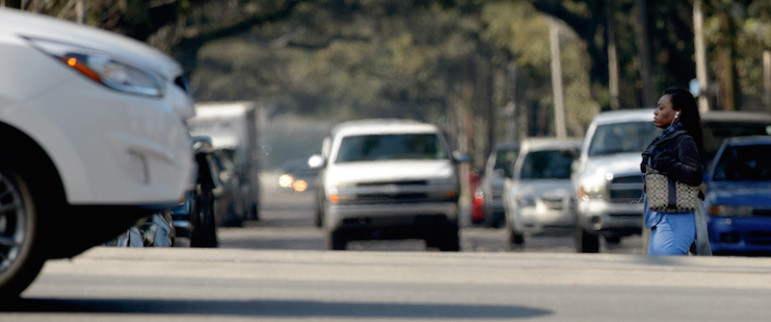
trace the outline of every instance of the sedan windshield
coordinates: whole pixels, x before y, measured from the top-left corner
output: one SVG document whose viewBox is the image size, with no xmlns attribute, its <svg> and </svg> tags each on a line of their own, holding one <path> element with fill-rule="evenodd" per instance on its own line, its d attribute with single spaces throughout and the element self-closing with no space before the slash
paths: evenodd
<svg viewBox="0 0 771 322">
<path fill-rule="evenodd" d="M 771 150 L 771 145 L 752 145 L 750 146 L 741 146 L 727 147 L 715 166 L 714 181 L 767 181 L 771 180 L 771 154 L 767 153 Z"/>
<path fill-rule="evenodd" d="M 346 137 L 342 140 L 336 160 L 337 163 L 365 161 L 388 160 L 432 160 L 447 159 L 448 155 L 443 147 L 439 138 L 436 134 L 428 133 L 420 134 L 397 134 L 354 136 Z"/>
</svg>

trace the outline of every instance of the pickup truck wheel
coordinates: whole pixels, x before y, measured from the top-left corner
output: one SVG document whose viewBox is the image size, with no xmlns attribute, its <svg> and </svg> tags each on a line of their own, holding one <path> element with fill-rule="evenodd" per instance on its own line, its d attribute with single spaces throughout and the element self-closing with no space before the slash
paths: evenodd
<svg viewBox="0 0 771 322">
<path fill-rule="evenodd" d="M 459 231 L 458 227 L 450 227 L 448 228 L 443 228 L 435 232 L 431 233 L 426 237 L 425 242 L 427 247 L 436 248 L 443 252 L 448 251 L 460 251 L 460 244 Z"/>
<path fill-rule="evenodd" d="M 599 253 L 599 235 L 590 233 L 586 231 L 580 227 L 576 227 L 576 249 L 578 253 Z"/>
<path fill-rule="evenodd" d="M 27 187 L 24 179 L 9 167 L 0 166 L 0 299 L 15 298 L 36 278 L 43 266 L 45 259 L 37 249 L 40 242 L 38 235 L 38 215 L 32 195 Z"/>
<path fill-rule="evenodd" d="M 326 237 L 326 245 L 328 250 L 346 250 L 347 239 L 346 235 L 342 232 L 334 230 L 329 232 Z"/>
<path fill-rule="evenodd" d="M 314 223 L 316 227 L 323 227 L 324 206 L 321 197 L 316 196 L 318 197 L 315 203 L 314 212 Z"/>
</svg>

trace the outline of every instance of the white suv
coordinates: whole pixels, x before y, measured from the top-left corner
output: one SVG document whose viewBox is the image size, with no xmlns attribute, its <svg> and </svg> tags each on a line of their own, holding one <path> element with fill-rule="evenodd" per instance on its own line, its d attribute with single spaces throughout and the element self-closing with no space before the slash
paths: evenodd
<svg viewBox="0 0 771 322">
<path fill-rule="evenodd" d="M 425 239 L 427 246 L 446 251 L 459 251 L 458 200 L 460 190 L 457 163 L 469 159 L 462 153 L 454 157 L 438 128 L 433 125 L 405 120 L 364 120 L 344 123 L 334 128 L 321 155 L 313 156 L 310 163 L 315 167 L 321 167 L 318 206 L 322 224 L 327 232 L 327 248 L 334 250 L 345 250 L 348 240 L 373 239 L 399 239 L 416 238 Z"/>
<path fill-rule="evenodd" d="M 0 139 L 2 155 L 0 159 L 0 297 L 15 297 L 33 281 L 47 259 L 74 256 L 91 247 L 115 237 L 141 217 L 179 204 L 185 190 L 193 187 L 194 171 L 191 142 L 184 120 L 194 115 L 193 103 L 182 75 L 182 67 L 168 56 L 142 43 L 94 28 L 10 9 L 0 9 Z"/>
</svg>

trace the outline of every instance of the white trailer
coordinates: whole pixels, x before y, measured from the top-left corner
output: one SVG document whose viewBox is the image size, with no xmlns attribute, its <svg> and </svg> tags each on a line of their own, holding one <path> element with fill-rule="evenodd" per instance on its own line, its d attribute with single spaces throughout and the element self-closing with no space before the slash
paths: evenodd
<svg viewBox="0 0 771 322">
<path fill-rule="evenodd" d="M 245 201 L 245 212 L 242 219 L 258 219 L 260 200 L 259 164 L 257 118 L 257 110 L 253 102 L 238 101 L 234 102 L 201 102 L 195 104 L 196 116 L 187 122 L 192 136 L 207 136 L 211 138 L 214 148 L 228 156 L 233 163 L 240 183 L 241 196 Z"/>
</svg>

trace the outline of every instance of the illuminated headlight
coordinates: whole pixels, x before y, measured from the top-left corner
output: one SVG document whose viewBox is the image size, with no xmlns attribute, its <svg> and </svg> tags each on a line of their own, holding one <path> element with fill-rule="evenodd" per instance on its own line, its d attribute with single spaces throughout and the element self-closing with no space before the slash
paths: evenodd
<svg viewBox="0 0 771 322">
<path fill-rule="evenodd" d="M 593 180 L 582 180 L 578 188 L 577 195 L 578 200 L 600 199 L 607 199 L 607 190 L 606 188 L 607 184 L 607 180 L 599 180 L 595 179 Z"/>
<path fill-rule="evenodd" d="M 522 208 L 535 207 L 536 205 L 536 198 L 533 196 L 521 196 L 517 198 L 517 205 Z"/>
<path fill-rule="evenodd" d="M 736 206 L 716 205 L 712 205 L 709 210 L 709 214 L 713 216 L 718 216 L 725 217 L 729 216 L 734 217 L 746 217 L 751 216 L 754 210 L 752 206 Z"/>
<path fill-rule="evenodd" d="M 291 187 L 294 181 L 293 177 L 291 175 L 287 174 L 284 174 L 279 177 L 279 185 L 283 188 L 287 188 Z"/>
<path fill-rule="evenodd" d="M 585 186 L 583 185 L 579 187 L 577 195 L 578 199 L 584 200 L 595 199 L 605 199 L 605 190 L 604 186 Z"/>
<path fill-rule="evenodd" d="M 101 52 L 94 50 L 65 43 L 36 39 L 29 39 L 34 47 L 56 58 L 75 71 L 100 84 L 117 91 L 139 95 L 155 97 L 161 97 L 164 93 L 164 84 L 161 77 L 153 72 L 145 70 Z"/>
</svg>

